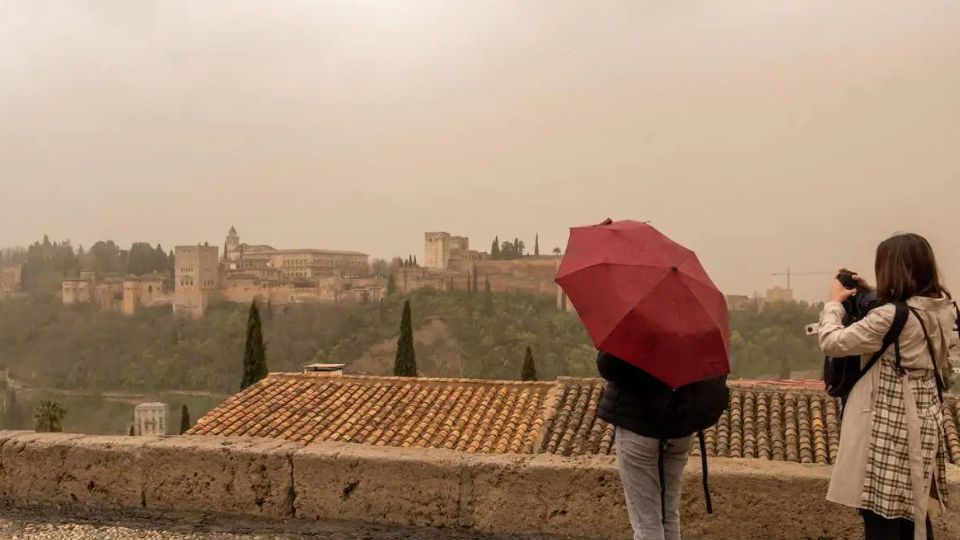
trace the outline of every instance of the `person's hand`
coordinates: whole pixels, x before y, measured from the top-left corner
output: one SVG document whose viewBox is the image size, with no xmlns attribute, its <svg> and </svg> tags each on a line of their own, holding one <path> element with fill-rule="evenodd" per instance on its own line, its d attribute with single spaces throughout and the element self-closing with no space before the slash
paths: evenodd
<svg viewBox="0 0 960 540">
<path fill-rule="evenodd" d="M 836 278 L 833 280 L 829 296 L 830 301 L 838 302 L 842 303 L 843 302 L 857 293 L 860 286 L 865 285 L 865 281 L 858 275 L 854 275 L 853 277 L 858 283 L 858 288 L 848 289 Z M 839 269 L 838 273 L 849 272 L 847 269 Z"/>
<path fill-rule="evenodd" d="M 853 278 L 858 282 L 857 290 L 866 291 L 872 291 L 873 289 L 872 285 L 863 277 L 848 269 L 844 268 L 839 268 L 837 274 L 843 273 L 847 273 L 854 274 Z"/>
<path fill-rule="evenodd" d="M 842 303 L 843 302 L 857 293 L 857 289 L 846 289 L 840 281 L 836 279 L 834 279 L 829 296 L 830 301 L 838 302 Z"/>
</svg>

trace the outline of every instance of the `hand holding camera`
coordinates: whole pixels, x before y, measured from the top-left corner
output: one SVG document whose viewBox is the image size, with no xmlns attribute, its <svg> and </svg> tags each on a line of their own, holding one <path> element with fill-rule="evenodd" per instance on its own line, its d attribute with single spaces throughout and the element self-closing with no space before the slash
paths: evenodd
<svg viewBox="0 0 960 540">
<path fill-rule="evenodd" d="M 855 295 L 862 290 L 869 290 L 867 283 L 856 273 L 847 269 L 841 268 L 836 276 L 829 296 L 831 301 L 842 302 Z"/>
</svg>

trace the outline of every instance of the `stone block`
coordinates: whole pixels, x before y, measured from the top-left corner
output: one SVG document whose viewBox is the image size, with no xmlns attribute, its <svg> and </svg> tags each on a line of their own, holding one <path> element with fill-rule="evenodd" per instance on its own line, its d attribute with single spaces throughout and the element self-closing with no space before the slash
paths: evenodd
<svg viewBox="0 0 960 540">
<path fill-rule="evenodd" d="M 293 504 L 291 456 L 302 444 L 276 440 L 232 439 L 216 437 L 171 437 L 145 446 L 143 450 L 144 468 L 144 506 L 152 510 L 169 510 L 195 512 L 211 512 L 259 517 L 284 518 L 293 516 Z"/>
<path fill-rule="evenodd" d="M 143 464 L 142 450 L 146 445 L 161 439 L 157 437 L 101 436 L 81 438 L 67 441 L 66 452 L 63 457 L 63 471 L 58 483 L 57 501 L 85 507 L 102 508 L 136 508 L 142 505 Z"/>
<path fill-rule="evenodd" d="M 524 456 L 494 455 L 478 455 L 465 458 L 463 475 L 469 479 L 473 527 L 478 530 L 498 534 L 555 534 L 599 538 L 627 538 L 631 536 L 618 474 L 612 457 L 568 458 L 550 455 Z"/>
<path fill-rule="evenodd" d="M 66 478 L 65 459 L 71 441 L 81 438 L 81 435 L 54 433 L 6 432 L 0 447 L 0 496 L 8 500 L 30 503 L 65 502 L 62 497 L 61 482 Z"/>
<path fill-rule="evenodd" d="M 335 443 L 324 443 L 305 447 L 294 454 L 293 464 L 297 517 L 307 519 L 340 519 L 409 526 L 454 527 L 458 525 L 460 512 L 460 454 L 434 449 L 391 448 Z"/>
</svg>

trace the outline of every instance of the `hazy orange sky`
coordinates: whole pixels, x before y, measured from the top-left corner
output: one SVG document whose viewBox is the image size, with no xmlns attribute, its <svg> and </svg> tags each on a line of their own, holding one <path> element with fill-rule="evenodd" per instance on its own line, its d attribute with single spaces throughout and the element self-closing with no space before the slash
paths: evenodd
<svg viewBox="0 0 960 540">
<path fill-rule="evenodd" d="M 379 256 L 422 252 L 422 232 L 439 229 L 470 236 L 474 248 L 487 249 L 493 236 L 523 238 L 530 247 L 538 231 L 544 251 L 565 243 L 567 227 L 612 218 L 648 219 L 670 236 L 696 250 L 717 282 L 730 293 L 748 293 L 784 282 L 769 275 L 790 266 L 797 271 L 829 271 L 840 265 L 869 269 L 876 242 L 898 229 L 927 234 L 937 249 L 949 283 L 960 290 L 960 3 L 953 1 L 891 2 L 842 1 L 482 1 L 154 1 L 4 0 L 0 13 L 0 245 L 24 245 L 45 234 L 88 245 L 96 240 L 219 244 L 232 223 L 245 241 L 288 247 L 355 249 Z M 823 297 L 826 277 L 808 277 L 794 282 L 800 296 Z"/>
</svg>

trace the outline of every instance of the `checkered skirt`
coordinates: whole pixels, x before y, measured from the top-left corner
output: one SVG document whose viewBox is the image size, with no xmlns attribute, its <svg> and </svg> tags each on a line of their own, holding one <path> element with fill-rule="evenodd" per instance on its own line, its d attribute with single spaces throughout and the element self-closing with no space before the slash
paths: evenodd
<svg viewBox="0 0 960 540">
<path fill-rule="evenodd" d="M 889 519 L 902 518 L 914 520 L 914 499 L 910 467 L 908 421 L 918 421 L 921 441 L 925 493 L 930 493 L 935 469 L 937 476 L 937 494 L 940 501 L 947 501 L 946 482 L 946 438 L 943 432 L 943 411 L 933 372 L 922 378 L 910 378 L 909 383 L 916 403 L 918 418 L 908 420 L 904 399 L 904 383 L 892 358 L 883 358 L 880 362 L 879 382 L 873 404 L 874 411 L 863 495 L 863 508 Z"/>
</svg>

